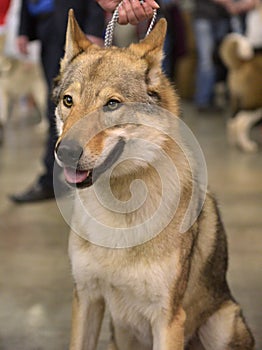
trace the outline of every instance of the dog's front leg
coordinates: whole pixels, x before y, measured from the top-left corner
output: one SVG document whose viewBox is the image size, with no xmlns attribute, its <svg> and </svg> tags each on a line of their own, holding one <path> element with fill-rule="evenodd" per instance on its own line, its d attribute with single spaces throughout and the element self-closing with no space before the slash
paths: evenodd
<svg viewBox="0 0 262 350">
<path fill-rule="evenodd" d="M 184 326 L 186 318 L 186 313 L 181 306 L 177 311 L 175 315 L 173 316 L 172 320 L 168 320 L 167 315 L 160 315 L 158 319 L 154 322 L 152 326 L 153 336 L 153 350 L 184 350 Z"/>
<path fill-rule="evenodd" d="M 105 304 L 103 299 L 99 299 L 90 301 L 86 293 L 82 293 L 77 291 L 75 286 L 73 298 L 72 315 L 72 326 L 71 335 L 70 350 L 95 350 L 97 343 L 104 314 Z"/>
</svg>

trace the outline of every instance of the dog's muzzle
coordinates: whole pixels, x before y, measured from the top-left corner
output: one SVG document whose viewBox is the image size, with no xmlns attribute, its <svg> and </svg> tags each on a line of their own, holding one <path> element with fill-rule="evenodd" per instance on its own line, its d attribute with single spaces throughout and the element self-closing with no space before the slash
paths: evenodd
<svg viewBox="0 0 262 350">
<path fill-rule="evenodd" d="M 76 141 L 72 140 L 67 140 L 67 141 L 60 143 L 56 146 L 56 154 L 58 161 L 62 163 L 64 167 L 65 166 L 76 168 L 81 157 L 83 153 L 83 148 Z"/>
<path fill-rule="evenodd" d="M 63 166 L 65 178 L 68 184 L 74 187 L 78 187 L 80 188 L 84 187 L 88 187 L 92 185 L 92 170 L 85 170 L 79 169 L 79 163 L 80 159 L 83 154 L 83 149 L 81 145 L 77 142 L 73 140 L 66 140 L 61 143 L 57 144 L 55 152 L 57 162 L 62 168 Z"/>
<path fill-rule="evenodd" d="M 99 176 L 111 167 L 118 159 L 121 155 L 123 151 L 125 143 L 124 139 L 119 139 L 119 140 L 103 162 L 99 165 L 93 169 L 82 169 L 80 162 L 82 156 L 84 151 L 80 144 L 73 140 L 69 139 L 57 144 L 55 152 L 57 162 L 64 170 L 65 178 L 68 184 L 74 187 L 82 188 L 91 186 L 95 182 Z"/>
</svg>

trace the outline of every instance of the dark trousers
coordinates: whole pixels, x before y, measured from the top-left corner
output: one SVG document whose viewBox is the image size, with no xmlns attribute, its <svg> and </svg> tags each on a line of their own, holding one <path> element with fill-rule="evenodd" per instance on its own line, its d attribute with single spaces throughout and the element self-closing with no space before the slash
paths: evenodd
<svg viewBox="0 0 262 350">
<path fill-rule="evenodd" d="M 49 124 L 49 128 L 47 136 L 45 149 L 43 157 L 43 161 L 45 169 L 39 180 L 40 184 L 44 186 L 51 187 L 53 186 L 53 171 L 55 159 L 54 156 L 54 150 L 57 139 L 57 134 L 54 111 L 55 111 L 55 106 L 51 99 L 52 93 L 53 79 L 58 75 L 59 69 L 60 61 L 64 53 L 64 42 L 56 34 L 54 30 L 54 18 L 52 14 L 49 15 L 41 16 L 37 18 L 36 24 L 37 36 L 41 43 L 41 61 L 46 82 L 48 87 L 47 108 L 47 116 Z"/>
</svg>

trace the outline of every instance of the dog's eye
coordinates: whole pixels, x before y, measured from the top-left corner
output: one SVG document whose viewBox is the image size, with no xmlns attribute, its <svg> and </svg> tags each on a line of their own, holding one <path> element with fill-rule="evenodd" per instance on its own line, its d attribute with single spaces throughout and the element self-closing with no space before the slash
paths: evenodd
<svg viewBox="0 0 262 350">
<path fill-rule="evenodd" d="M 161 100 L 160 96 L 157 92 L 153 91 L 148 91 L 148 95 L 152 98 L 158 102 L 162 101 Z"/>
<path fill-rule="evenodd" d="M 119 101 L 115 99 L 110 99 L 104 107 L 107 111 L 108 110 L 112 111 L 117 109 L 120 105 L 120 101 Z"/>
<path fill-rule="evenodd" d="M 72 96 L 68 95 L 64 95 L 63 98 L 63 103 L 65 107 L 70 108 L 71 108 L 73 104 L 73 100 Z"/>
</svg>

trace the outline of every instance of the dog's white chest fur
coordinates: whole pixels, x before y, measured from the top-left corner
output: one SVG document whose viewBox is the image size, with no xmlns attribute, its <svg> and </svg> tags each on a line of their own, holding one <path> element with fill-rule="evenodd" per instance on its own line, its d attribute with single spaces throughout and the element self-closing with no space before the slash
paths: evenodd
<svg viewBox="0 0 262 350">
<path fill-rule="evenodd" d="M 146 259 L 133 256 L 128 256 L 126 249 L 111 249 L 95 246 L 91 246 L 87 249 L 81 249 L 79 245 L 79 238 L 73 234 L 70 240 L 70 253 L 72 264 L 73 275 L 79 289 L 79 293 L 83 292 L 86 298 L 93 300 L 103 298 L 105 301 L 115 325 L 117 325 L 127 329 L 135 335 L 141 342 L 150 346 L 152 339 L 151 325 L 160 313 L 168 307 L 170 295 L 170 289 L 176 279 L 177 255 L 167 259 L 170 263 L 166 261 L 160 262 L 147 261 Z"/>
</svg>

